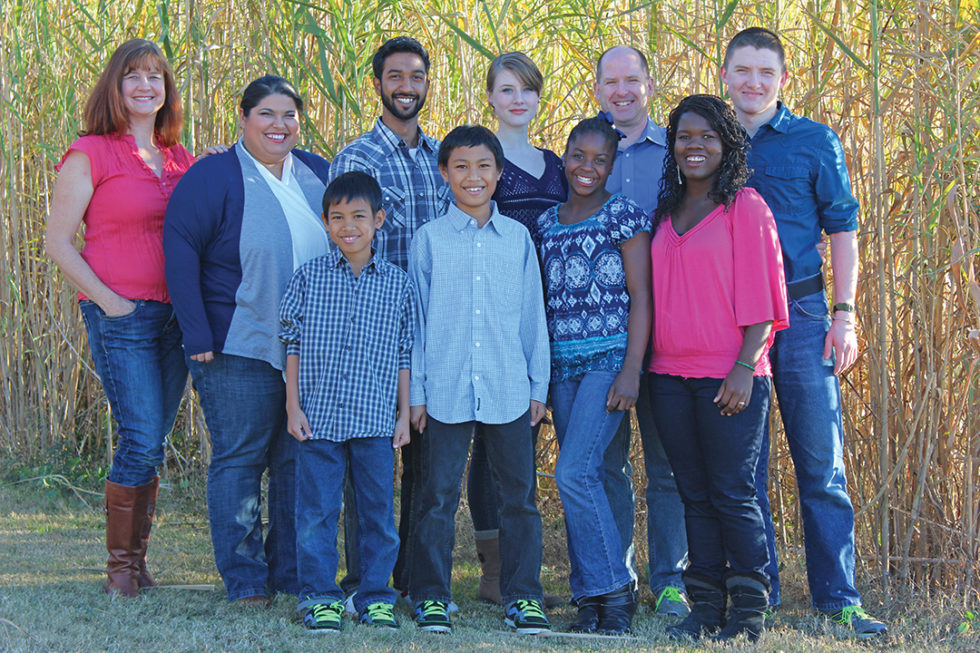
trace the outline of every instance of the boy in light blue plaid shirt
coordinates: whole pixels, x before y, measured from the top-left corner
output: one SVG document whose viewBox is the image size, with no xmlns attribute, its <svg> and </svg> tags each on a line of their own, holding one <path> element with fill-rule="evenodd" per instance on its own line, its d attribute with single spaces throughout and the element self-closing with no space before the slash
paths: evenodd
<svg viewBox="0 0 980 653">
<path fill-rule="evenodd" d="M 286 371 L 288 430 L 299 442 L 296 465 L 297 485 L 296 518 L 298 574 L 302 586 L 298 608 L 304 612 L 304 623 L 311 632 L 339 631 L 345 598 L 336 581 L 338 561 L 336 540 L 345 468 L 348 463 L 355 496 L 359 539 L 360 586 L 353 602 L 362 623 L 397 629 L 392 610 L 396 595 L 387 585 L 400 546 L 393 514 L 393 478 L 394 450 L 409 442 L 409 373 L 415 314 L 414 294 L 407 274 L 372 251 L 372 238 L 385 219 L 377 180 L 363 172 L 348 172 L 331 181 L 324 194 L 322 219 L 330 237 L 338 250 L 303 264 L 289 282 L 280 308 L 281 340 L 287 345 Z"/>
</svg>

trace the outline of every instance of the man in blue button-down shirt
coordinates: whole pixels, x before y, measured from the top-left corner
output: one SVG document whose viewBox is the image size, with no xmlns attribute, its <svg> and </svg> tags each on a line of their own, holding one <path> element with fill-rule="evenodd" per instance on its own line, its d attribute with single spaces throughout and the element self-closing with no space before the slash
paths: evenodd
<svg viewBox="0 0 980 653">
<path fill-rule="evenodd" d="M 419 126 L 419 113 L 424 106 L 429 86 L 429 54 L 416 39 L 399 35 L 381 45 L 372 59 L 373 85 L 382 105 L 382 114 L 371 131 L 354 140 L 338 153 L 330 167 L 330 179 L 353 170 L 365 171 L 378 181 L 382 190 L 382 205 L 387 217 L 374 238 L 377 254 L 406 271 L 410 244 L 419 227 L 445 212 L 451 199 L 448 187 L 439 174 L 437 160 L 439 141 L 426 135 Z M 399 532 L 401 544 L 394 572 L 394 586 L 401 590 L 407 589 L 408 579 L 407 560 L 413 490 L 421 467 L 416 455 L 420 439 L 413 436 L 412 442 L 401 449 L 403 472 L 401 478 Z M 348 594 L 357 589 L 357 535 L 352 492 L 345 490 L 345 547 L 348 575 L 341 584 Z"/>
<path fill-rule="evenodd" d="M 792 114 L 777 98 L 788 77 L 782 44 L 774 32 L 752 27 L 737 34 L 729 44 L 720 73 L 740 121 L 751 137 L 747 163 L 754 172 L 747 185 L 756 188 L 772 208 L 780 237 L 791 309 L 790 327 L 776 334 L 770 356 L 777 398 L 796 472 L 803 520 L 808 577 L 813 605 L 864 638 L 886 632 L 885 625 L 864 612 L 854 581 L 854 512 L 847 492 L 843 458 L 843 430 L 838 375 L 852 365 L 858 353 L 853 314 L 858 274 L 857 219 L 858 205 L 852 194 L 840 139 L 828 126 Z M 776 606 L 780 600 L 778 571 L 771 516 L 766 491 L 769 443 L 765 442 L 757 471 L 757 490 L 767 527 L 770 561 L 767 571 L 773 584 L 769 602 Z M 823 231 L 830 236 L 835 303 L 829 315 L 821 270 L 823 260 L 817 249 Z"/>
<path fill-rule="evenodd" d="M 656 207 L 666 148 L 666 131 L 649 117 L 648 107 L 653 85 L 646 57 L 633 47 L 617 46 L 605 51 L 598 60 L 594 93 L 602 109 L 624 136 L 619 145 L 613 168 L 605 186 L 612 193 L 622 192 L 651 215 Z M 645 471 L 648 479 L 646 491 L 648 530 L 649 584 L 654 596 L 656 613 L 664 615 L 685 616 L 689 611 L 683 589 L 681 574 L 687 564 L 687 544 L 683 518 L 683 505 L 677 490 L 672 471 L 654 425 L 645 373 L 635 409 L 643 446 Z M 634 502 L 629 449 L 631 436 L 630 421 L 625 419 L 606 452 L 605 463 L 606 480 L 605 485 L 624 547 L 624 559 L 635 580 L 636 576 L 633 548 Z"/>
</svg>

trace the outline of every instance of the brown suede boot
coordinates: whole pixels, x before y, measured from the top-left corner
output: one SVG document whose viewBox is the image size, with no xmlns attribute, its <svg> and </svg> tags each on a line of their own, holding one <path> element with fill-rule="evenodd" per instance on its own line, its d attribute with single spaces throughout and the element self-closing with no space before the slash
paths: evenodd
<svg viewBox="0 0 980 653">
<path fill-rule="evenodd" d="M 501 564 L 499 553 L 499 538 L 477 539 L 475 543 L 481 568 L 481 577 L 479 582 L 478 599 L 493 604 L 502 605 L 502 598 L 499 579 Z"/>
<path fill-rule="evenodd" d="M 155 581 L 147 568 L 146 557 L 150 533 L 152 526 L 159 484 L 159 476 L 155 476 L 148 484 L 136 488 L 139 492 L 136 507 L 137 515 L 144 515 L 140 527 L 140 548 L 138 554 L 138 562 L 137 583 L 140 588 L 156 586 Z"/>
<path fill-rule="evenodd" d="M 106 543 L 109 556 L 106 569 L 107 579 L 103 587 L 107 593 L 131 598 L 137 596 L 139 588 L 137 578 L 139 565 L 140 535 L 140 525 L 145 514 L 137 510 L 137 498 L 142 488 L 130 487 L 106 481 L 105 490 L 106 532 Z"/>
</svg>

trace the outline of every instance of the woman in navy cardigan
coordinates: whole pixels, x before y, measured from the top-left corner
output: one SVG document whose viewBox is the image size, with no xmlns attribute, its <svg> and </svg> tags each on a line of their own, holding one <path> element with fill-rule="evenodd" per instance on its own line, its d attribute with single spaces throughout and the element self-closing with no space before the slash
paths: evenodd
<svg viewBox="0 0 980 653">
<path fill-rule="evenodd" d="M 267 606 L 272 592 L 298 593 L 294 515 L 294 439 L 286 432 L 284 370 L 285 354 L 278 337 L 278 308 L 284 289 L 294 270 L 308 260 L 327 253 L 330 242 L 319 218 L 321 198 L 328 178 L 328 161 L 296 148 L 303 101 L 288 81 L 272 75 L 256 79 L 246 88 L 240 106 L 241 138 L 229 151 L 200 160 L 185 175 L 173 193 L 166 214 L 164 233 L 167 283 L 182 332 L 185 356 L 205 415 L 212 446 L 207 485 L 208 510 L 215 558 L 230 600 Z M 261 515 L 261 477 L 268 468 L 269 529 L 263 543 Z"/>
</svg>

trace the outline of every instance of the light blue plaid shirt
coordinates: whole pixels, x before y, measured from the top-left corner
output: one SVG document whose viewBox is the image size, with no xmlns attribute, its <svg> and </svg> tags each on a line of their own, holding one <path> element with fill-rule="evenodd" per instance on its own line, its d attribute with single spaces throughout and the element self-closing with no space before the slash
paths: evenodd
<svg viewBox="0 0 980 653">
<path fill-rule="evenodd" d="M 546 402 L 550 370 L 550 356 L 539 264 L 529 232 L 523 225 L 500 214 L 493 203 L 493 217 L 480 229 L 475 220 L 452 204 L 445 215 L 421 227 L 411 245 L 409 274 L 418 294 L 418 318 L 412 358 L 411 405 L 425 405 L 430 416 L 444 423 L 477 422 L 495 424 L 512 422 L 528 410 L 530 399 Z"/>
<path fill-rule="evenodd" d="M 364 134 L 350 143 L 337 154 L 330 167 L 330 180 L 343 173 L 354 170 L 363 171 L 373 176 L 382 188 L 382 207 L 387 215 L 382 227 L 376 232 L 374 243 L 376 251 L 403 270 L 407 270 L 410 243 L 417 230 L 425 223 L 445 213 L 452 200 L 451 194 L 438 169 L 437 158 L 440 141 L 426 136 L 420 128 L 417 150 L 413 158 L 406 143 L 379 119 L 373 130 Z"/>
<path fill-rule="evenodd" d="M 415 319 L 415 299 L 407 274 L 375 254 L 356 279 L 347 260 L 336 252 L 309 261 L 298 269 L 289 282 L 280 307 L 280 339 L 286 346 L 287 355 L 299 354 L 299 404 L 309 421 L 313 438 L 339 442 L 362 437 L 392 437 L 397 409 L 397 384 L 399 369 L 409 369 Z"/>
</svg>

